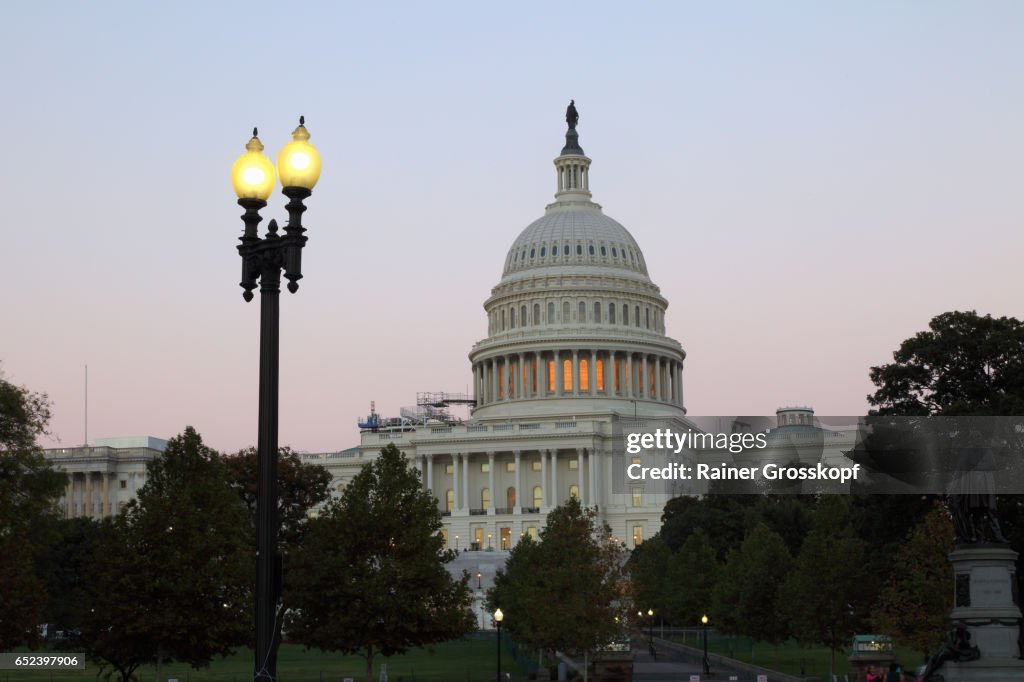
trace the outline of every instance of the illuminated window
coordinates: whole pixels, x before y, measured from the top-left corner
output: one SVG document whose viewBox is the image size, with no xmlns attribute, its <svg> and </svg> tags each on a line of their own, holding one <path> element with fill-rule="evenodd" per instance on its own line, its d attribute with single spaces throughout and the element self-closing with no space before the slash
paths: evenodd
<svg viewBox="0 0 1024 682">
<path fill-rule="evenodd" d="M 579 465 L 578 459 L 569 459 L 568 462 L 568 466 L 569 470 L 578 470 L 578 463 Z"/>
<path fill-rule="evenodd" d="M 439 531 L 443 541 L 443 549 L 448 549 L 449 546 L 448 541 L 448 530 L 443 528 Z"/>
<path fill-rule="evenodd" d="M 596 386 L 596 391 L 602 392 L 605 390 L 604 383 L 604 360 L 598 359 L 595 364 Z"/>
<path fill-rule="evenodd" d="M 532 540 L 536 541 L 538 538 L 538 529 L 534 526 L 529 526 L 526 530 L 526 535 L 529 536 Z"/>
<path fill-rule="evenodd" d="M 490 492 L 489 488 L 483 488 L 481 491 L 481 509 L 488 509 L 490 506 Z"/>
<path fill-rule="evenodd" d="M 451 488 L 446 491 L 446 511 L 450 512 L 453 511 L 454 505 L 454 492 Z"/>
<path fill-rule="evenodd" d="M 580 374 L 579 381 L 581 391 L 589 391 L 589 362 L 585 359 L 579 359 L 579 370 Z"/>
<path fill-rule="evenodd" d="M 480 464 L 480 469 L 482 473 L 489 473 L 490 469 L 490 465 L 489 462 L 484 462 Z"/>
<path fill-rule="evenodd" d="M 515 471 L 515 462 L 507 462 L 506 465 L 506 471 L 509 473 L 514 473 Z"/>
<path fill-rule="evenodd" d="M 473 542 L 481 549 L 483 545 L 483 528 L 477 527 L 473 529 Z"/>
<path fill-rule="evenodd" d="M 453 474 L 454 470 L 454 465 L 451 463 L 449 463 L 445 465 L 445 473 L 450 475 Z"/>
<path fill-rule="evenodd" d="M 543 490 L 541 486 L 535 486 L 533 489 L 533 506 L 538 508 L 542 506 L 543 502 Z"/>
<path fill-rule="evenodd" d="M 639 457 L 633 457 L 631 461 L 631 464 L 637 464 L 637 465 L 641 464 L 641 458 Z"/>
<path fill-rule="evenodd" d="M 579 500 L 579 487 L 576 485 L 571 485 L 569 491 L 570 498 L 575 498 L 573 499 Z"/>
<path fill-rule="evenodd" d="M 532 460 L 531 465 L 532 471 L 541 471 L 541 461 L 539 460 Z"/>
<path fill-rule="evenodd" d="M 615 359 L 613 365 L 613 377 L 614 383 L 613 388 L 615 392 L 620 392 L 620 361 L 617 359 Z"/>
<path fill-rule="evenodd" d="M 555 392 L 555 367 L 554 360 L 550 360 L 548 363 L 548 392 Z"/>
<path fill-rule="evenodd" d="M 567 359 L 563 361 L 563 384 L 564 390 L 568 392 L 573 390 L 572 361 Z"/>
<path fill-rule="evenodd" d="M 633 542 L 634 546 L 640 546 L 643 542 L 643 529 L 642 525 L 635 525 L 633 528 Z"/>
<path fill-rule="evenodd" d="M 516 505 L 516 490 L 514 486 L 507 487 L 506 496 L 507 508 L 514 508 Z"/>
<path fill-rule="evenodd" d="M 631 491 L 632 493 L 632 507 L 639 507 L 643 506 L 643 489 L 642 485 L 637 487 L 633 487 Z"/>
</svg>

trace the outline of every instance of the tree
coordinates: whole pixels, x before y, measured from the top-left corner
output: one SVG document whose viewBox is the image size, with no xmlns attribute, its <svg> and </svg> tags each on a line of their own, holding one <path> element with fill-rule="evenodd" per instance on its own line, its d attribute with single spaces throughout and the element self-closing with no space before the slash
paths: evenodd
<svg viewBox="0 0 1024 682">
<path fill-rule="evenodd" d="M 366 663 L 367 682 L 372 682 L 374 657 L 401 654 L 409 649 L 459 637 L 474 628 L 467 574 L 455 581 L 444 567 L 456 554 L 443 548 L 442 521 L 435 497 L 423 488 L 418 474 L 394 445 L 388 444 L 374 461 L 366 464 L 345 489 L 340 499 L 326 507 L 310 524 L 303 544 L 293 556 L 293 581 L 294 609 L 289 613 L 285 627 L 290 637 L 306 646 L 362 656 Z"/>
<path fill-rule="evenodd" d="M 43 584 L 33 570 L 35 559 L 57 538 L 55 504 L 66 486 L 66 475 L 53 469 L 45 460 L 34 439 L 45 433 L 50 416 L 48 396 L 12 384 L 0 376 L 0 605 L 0 650 L 9 650 L 20 645 L 36 646 L 39 640 L 37 625 L 43 621 L 47 599 Z"/>
<path fill-rule="evenodd" d="M 894 363 L 870 368 L 870 378 L 878 389 L 867 398 L 877 415 L 920 416 L 929 415 L 985 415 L 1024 416 L 1024 323 L 1014 318 L 979 316 L 975 311 L 965 312 L 955 311 L 938 315 L 930 321 L 928 329 L 903 342 L 894 354 Z"/>
<path fill-rule="evenodd" d="M 313 511 L 330 498 L 331 474 L 322 466 L 306 464 L 288 447 L 279 448 L 278 461 L 278 551 L 282 564 L 282 592 L 277 606 L 271 655 L 275 661 L 282 638 L 282 629 L 286 613 L 292 608 L 294 579 L 291 568 L 294 551 L 304 542 Z M 251 520 L 250 551 L 255 554 L 257 542 L 255 532 L 258 480 L 258 454 L 256 448 L 248 448 L 224 459 L 230 482 L 246 506 Z"/>
<path fill-rule="evenodd" d="M 633 588 L 633 595 L 637 605 L 643 609 L 652 608 L 664 619 L 673 623 L 675 614 L 670 605 L 673 595 L 679 592 L 678 586 L 669 579 L 670 565 L 675 559 L 675 555 L 658 533 L 632 551 L 627 565 Z"/>
<path fill-rule="evenodd" d="M 681 549 L 673 556 L 668 574 L 668 588 L 675 599 L 668 600 L 673 624 L 692 626 L 699 622 L 700 616 L 707 613 L 712 603 L 714 592 L 721 570 L 714 548 L 707 534 L 698 528 L 686 541 Z M 679 589 L 679 585 L 686 585 L 686 589 Z"/>
<path fill-rule="evenodd" d="M 949 614 L 953 606 L 951 589 L 953 574 L 948 555 L 953 543 L 953 527 L 946 509 L 940 503 L 934 503 L 931 510 L 918 525 L 911 530 L 906 541 L 896 553 L 896 564 L 901 569 L 893 572 L 888 584 L 882 591 L 874 624 L 879 631 L 891 634 L 899 643 L 910 647 L 926 656 L 938 646 L 949 627 Z"/>
<path fill-rule="evenodd" d="M 506 615 L 505 625 L 513 639 L 538 650 L 554 650 L 583 655 L 614 640 L 624 630 L 629 606 L 621 569 L 624 551 L 621 544 L 614 540 L 608 526 L 599 522 L 594 509 L 582 507 L 575 497 L 551 511 L 537 543 L 525 538 L 514 548 L 504 569 L 497 572 L 494 586 L 488 594 L 488 609 L 501 608 Z"/>
<path fill-rule="evenodd" d="M 844 647 L 866 617 L 872 594 L 863 589 L 867 575 L 864 566 L 866 543 L 854 535 L 849 516 L 849 502 L 839 495 L 825 495 L 820 498 L 812 519 L 812 530 L 805 539 L 800 552 L 793 563 L 793 569 L 780 589 L 781 609 L 794 636 L 804 644 L 820 644 L 830 647 L 834 671 L 835 650 Z"/>
<path fill-rule="evenodd" d="M 670 499 L 664 509 L 662 518 L 663 524 L 660 535 L 673 551 L 677 551 L 697 528 L 702 529 L 715 547 L 719 560 L 723 560 L 730 549 L 738 547 L 754 524 L 750 522 L 749 511 L 757 503 L 758 495 L 710 495 L 702 498 L 683 496 Z"/>
<path fill-rule="evenodd" d="M 217 453 L 206 446 L 191 426 L 182 434 L 170 440 L 162 456 L 147 465 L 147 482 L 119 516 L 105 524 L 99 555 L 107 558 L 97 563 L 91 611 L 83 617 L 82 638 L 92 658 L 115 668 L 124 682 L 140 664 L 154 662 L 159 667 L 163 661 L 181 661 L 198 668 L 207 666 L 216 655 L 226 655 L 248 641 L 251 607 L 249 586 L 254 577 L 246 511 L 230 486 L 225 465 Z"/>
<path fill-rule="evenodd" d="M 743 635 L 774 643 L 785 641 L 789 635 L 779 617 L 780 607 L 779 588 L 789 571 L 792 559 L 781 537 L 762 523 L 758 523 L 738 548 L 731 550 L 717 580 L 712 597 L 713 608 L 710 616 L 718 629 L 725 633 Z"/>
<path fill-rule="evenodd" d="M 43 581 L 49 600 L 46 607 L 44 621 L 56 625 L 58 629 L 68 631 L 79 629 L 81 616 L 93 606 L 91 602 L 92 584 L 95 567 L 102 559 L 97 556 L 98 547 L 102 539 L 101 524 L 87 516 L 68 519 L 61 519 L 58 524 L 61 539 L 41 552 L 36 562 L 36 575 Z"/>
</svg>

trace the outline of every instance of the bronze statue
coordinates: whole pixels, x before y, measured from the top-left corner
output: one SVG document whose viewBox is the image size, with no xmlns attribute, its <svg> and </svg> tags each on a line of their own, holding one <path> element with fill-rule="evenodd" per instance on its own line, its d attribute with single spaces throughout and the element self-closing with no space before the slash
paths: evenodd
<svg viewBox="0 0 1024 682">
<path fill-rule="evenodd" d="M 996 502 L 994 472 L 996 468 L 994 452 L 977 430 L 970 432 L 963 447 L 959 448 L 956 470 L 957 477 L 949 489 L 948 506 L 956 532 L 955 544 L 972 544 L 980 542 L 1008 543 L 1002 533 L 996 514 Z"/>
<path fill-rule="evenodd" d="M 574 100 L 571 100 L 566 111 L 566 120 L 569 129 L 575 129 L 579 119 L 579 115 L 574 105 Z"/>
<path fill-rule="evenodd" d="M 971 644 L 971 635 L 963 623 L 958 621 L 953 624 L 953 628 L 948 633 L 943 648 L 929 657 L 927 662 L 918 678 L 920 682 L 939 682 L 943 677 L 935 673 L 946 661 L 965 662 L 978 660 L 981 656 L 978 647 Z"/>
</svg>

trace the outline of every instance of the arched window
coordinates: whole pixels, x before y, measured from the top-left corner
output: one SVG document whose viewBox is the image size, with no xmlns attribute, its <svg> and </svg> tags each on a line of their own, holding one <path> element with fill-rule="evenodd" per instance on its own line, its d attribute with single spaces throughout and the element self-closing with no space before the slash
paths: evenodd
<svg viewBox="0 0 1024 682">
<path fill-rule="evenodd" d="M 601 323 L 601 306 L 600 302 L 595 302 L 593 305 L 593 323 Z"/>
<path fill-rule="evenodd" d="M 566 392 L 571 392 L 573 389 L 573 373 L 572 360 L 568 359 L 563 361 L 563 387 Z"/>
<path fill-rule="evenodd" d="M 609 306 L 608 320 L 610 324 L 615 324 L 616 320 L 616 311 L 615 304 L 610 303 Z"/>
<path fill-rule="evenodd" d="M 574 484 L 570 486 L 569 490 L 569 494 L 570 498 L 574 498 L 579 501 L 579 486 Z"/>
<path fill-rule="evenodd" d="M 481 509 L 490 509 L 490 492 L 489 488 L 484 487 L 481 491 Z"/>
<path fill-rule="evenodd" d="M 568 243 L 564 244 L 563 253 L 564 256 L 568 256 L 570 252 L 570 247 Z"/>
<path fill-rule="evenodd" d="M 555 306 L 554 302 L 549 302 L 547 308 L 547 323 L 552 325 L 555 321 Z"/>
<path fill-rule="evenodd" d="M 516 505 L 516 490 L 514 486 L 507 487 L 506 496 L 507 507 L 510 509 L 514 508 Z"/>
<path fill-rule="evenodd" d="M 540 306 L 538 302 L 533 305 L 533 314 L 532 325 L 536 326 L 536 325 L 540 324 L 540 320 L 541 316 L 540 311 Z"/>
<path fill-rule="evenodd" d="M 449 513 L 453 511 L 454 507 L 454 490 L 448 489 L 446 492 L 446 509 Z"/>
<path fill-rule="evenodd" d="M 540 250 L 540 257 L 543 259 L 546 253 L 546 247 L 542 246 Z"/>
<path fill-rule="evenodd" d="M 528 323 L 527 318 L 527 307 L 523 304 L 520 309 L 520 326 L 526 327 Z"/>
<path fill-rule="evenodd" d="M 617 248 L 613 246 L 611 250 L 612 252 L 612 257 L 618 258 L 618 253 Z"/>
<path fill-rule="evenodd" d="M 584 301 L 580 301 L 578 305 L 578 321 L 582 323 L 586 321 L 586 305 Z"/>
<path fill-rule="evenodd" d="M 602 256 L 607 256 L 607 250 L 606 248 L 603 244 L 600 248 L 601 257 Z"/>
<path fill-rule="evenodd" d="M 531 259 L 535 257 L 535 248 L 531 248 L 530 251 L 530 257 Z"/>
<path fill-rule="evenodd" d="M 645 307 L 646 328 L 649 329 L 651 328 L 650 311 L 650 307 L 646 308 Z"/>
<path fill-rule="evenodd" d="M 639 306 L 635 306 L 635 313 L 634 317 L 635 321 L 635 325 L 638 329 L 640 326 L 640 310 Z"/>
<path fill-rule="evenodd" d="M 514 329 L 516 326 L 516 312 L 514 307 L 509 310 L 510 324 L 510 329 Z"/>
<path fill-rule="evenodd" d="M 605 388 L 604 383 L 604 360 L 598 359 L 595 364 L 595 376 L 596 390 L 599 392 L 603 392 Z"/>
<path fill-rule="evenodd" d="M 589 246 L 589 255 L 593 256 L 595 253 L 595 249 L 593 244 L 591 243 Z"/>
<path fill-rule="evenodd" d="M 579 359 L 579 383 L 580 391 L 589 391 L 589 361 L 585 359 Z"/>
<path fill-rule="evenodd" d="M 506 311 L 502 308 L 501 315 L 501 330 L 504 331 L 506 327 Z"/>
<path fill-rule="evenodd" d="M 567 324 L 570 320 L 570 305 L 569 301 L 564 301 L 562 308 L 562 322 Z"/>
<path fill-rule="evenodd" d="M 533 507 L 538 508 L 543 506 L 543 490 L 541 486 L 535 486 L 533 489 Z"/>
<path fill-rule="evenodd" d="M 628 325 L 629 317 L 628 304 L 623 304 L 622 309 L 622 322 L 624 325 Z"/>
<path fill-rule="evenodd" d="M 556 389 L 556 384 L 555 365 L 554 360 L 549 360 L 547 373 L 548 379 L 548 392 L 553 393 Z"/>
<path fill-rule="evenodd" d="M 582 255 L 583 249 L 581 244 L 577 244 L 576 249 L 576 253 L 579 257 L 580 256 Z"/>
</svg>

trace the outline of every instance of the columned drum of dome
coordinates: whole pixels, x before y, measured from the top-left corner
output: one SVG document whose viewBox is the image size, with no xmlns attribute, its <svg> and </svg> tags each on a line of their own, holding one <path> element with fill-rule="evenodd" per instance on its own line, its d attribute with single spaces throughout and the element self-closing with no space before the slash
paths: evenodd
<svg viewBox="0 0 1024 682">
<path fill-rule="evenodd" d="M 593 202 L 590 187 L 590 158 L 583 153 L 575 127 L 569 127 L 561 154 L 554 161 L 556 176 L 555 201 L 516 238 L 506 256 L 502 278 L 483 305 L 488 315 L 488 336 L 473 347 L 471 354 L 475 403 L 474 419 L 542 418 L 613 412 L 664 417 L 685 415 L 682 375 L 685 353 L 680 344 L 665 334 L 664 316 L 668 303 L 649 277 L 642 250 L 628 231 Z"/>
</svg>

